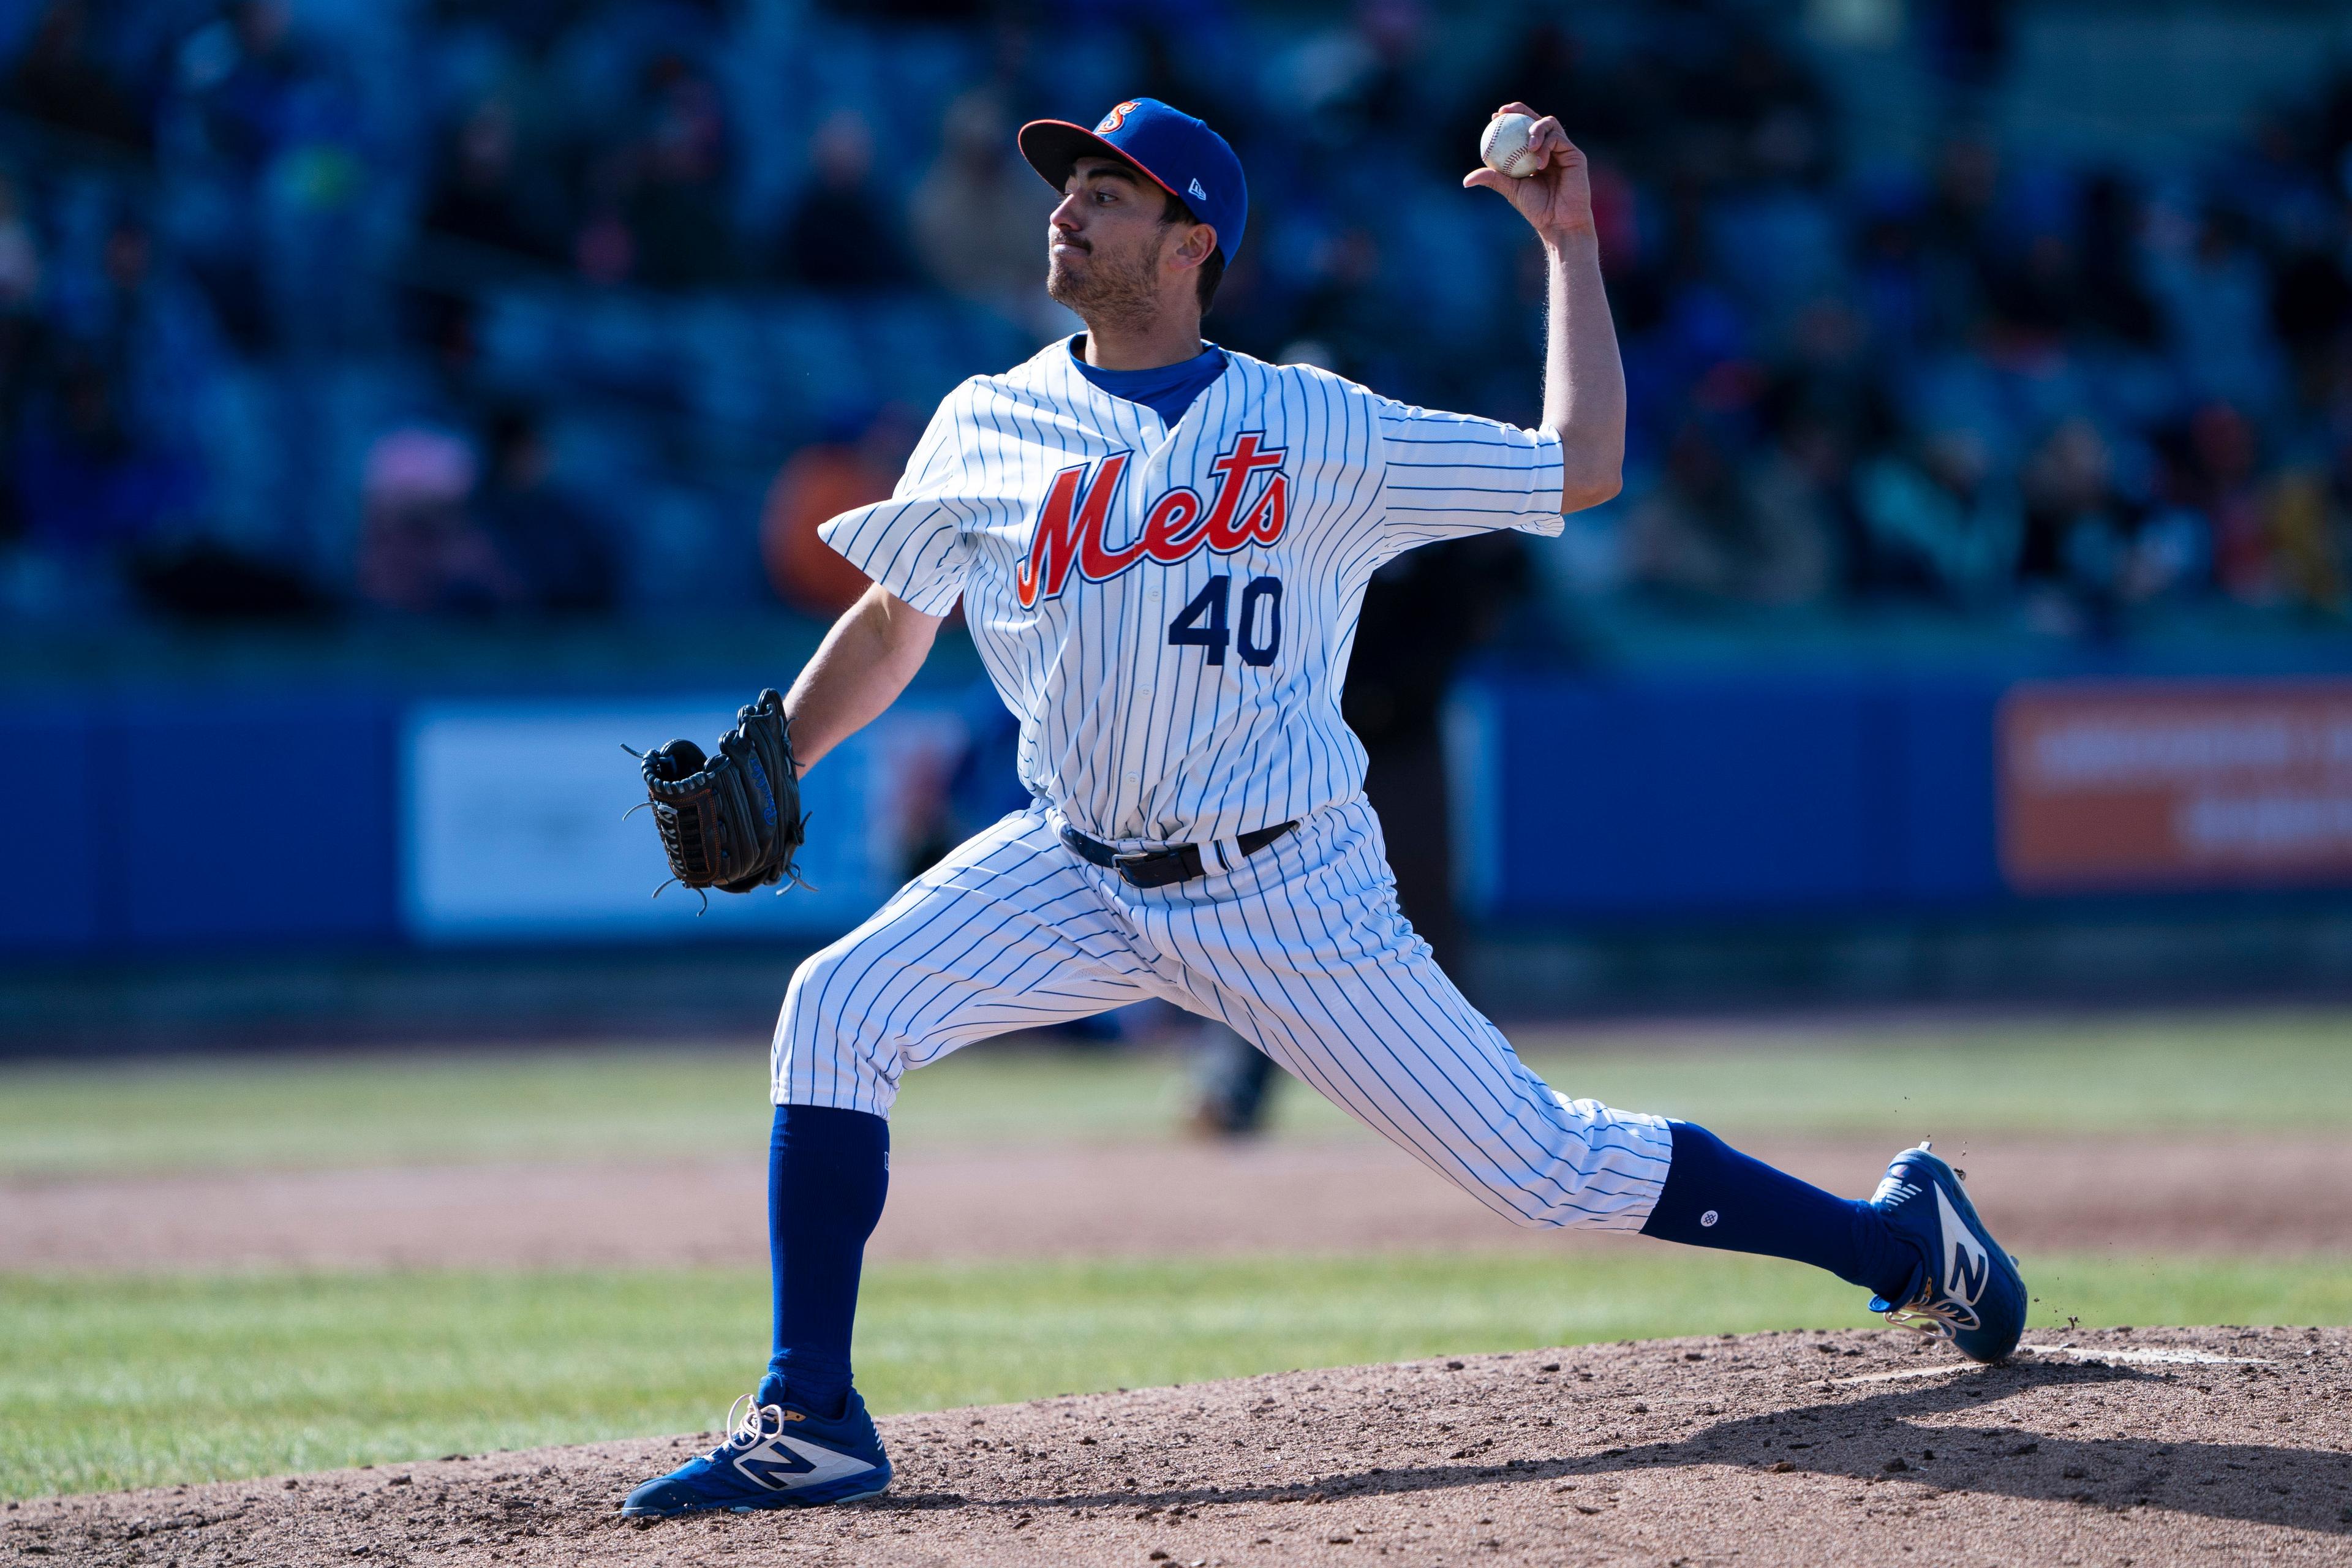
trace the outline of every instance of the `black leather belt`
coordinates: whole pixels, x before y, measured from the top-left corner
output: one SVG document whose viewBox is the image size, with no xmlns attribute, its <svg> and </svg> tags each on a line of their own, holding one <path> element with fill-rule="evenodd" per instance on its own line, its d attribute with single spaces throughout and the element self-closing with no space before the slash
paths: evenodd
<svg viewBox="0 0 2352 1568">
<path fill-rule="evenodd" d="M 1141 889 L 1180 882 L 1206 873 L 1201 847 L 1194 844 L 1173 845 L 1158 850 L 1122 852 L 1065 826 L 1059 835 L 1072 850 L 1093 864 L 1117 871 L 1126 881 Z M 1293 830 L 1298 824 L 1295 819 L 1246 833 L 1231 841 L 1244 857 L 1253 855 Z"/>
</svg>

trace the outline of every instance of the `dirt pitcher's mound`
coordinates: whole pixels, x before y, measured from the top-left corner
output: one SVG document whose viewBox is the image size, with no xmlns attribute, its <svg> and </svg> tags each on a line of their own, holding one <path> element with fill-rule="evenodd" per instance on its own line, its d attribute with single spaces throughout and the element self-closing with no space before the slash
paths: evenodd
<svg viewBox="0 0 2352 1568">
<path fill-rule="evenodd" d="M 2048 1335 L 2009 1366 L 1986 1370 L 1892 1333 L 1786 1334 L 1665 1342 L 1409 1363 L 900 1417 L 884 1424 L 899 1477 L 887 1499 L 843 1509 L 624 1524 L 613 1510 L 630 1484 L 682 1458 L 690 1439 L 618 1443 L 267 1481 L 26 1503 L 0 1516 L 0 1561 L 101 1564 L 629 1563 L 1247 1564 L 1279 1563 L 1758 1564 L 2344 1563 L 2352 1545 L 2352 1331 L 2178 1330 Z"/>
</svg>

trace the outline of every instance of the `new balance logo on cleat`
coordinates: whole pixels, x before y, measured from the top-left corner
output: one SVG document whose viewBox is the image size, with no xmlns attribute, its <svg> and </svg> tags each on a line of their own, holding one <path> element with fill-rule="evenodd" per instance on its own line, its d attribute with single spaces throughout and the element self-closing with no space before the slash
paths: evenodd
<svg viewBox="0 0 2352 1568">
<path fill-rule="evenodd" d="M 1944 1273 L 1946 1295 L 1972 1307 L 1980 1296 L 1990 1275 L 1990 1262 L 1985 1247 L 1978 1241 L 1939 1185 L 1936 1192 L 1940 1228 L 1948 1255 Z"/>
<path fill-rule="evenodd" d="M 815 1446 L 798 1447 L 779 1434 L 734 1458 L 732 1467 L 748 1479 L 770 1490 L 786 1490 L 816 1485 L 873 1468 L 866 1461 Z"/>
</svg>

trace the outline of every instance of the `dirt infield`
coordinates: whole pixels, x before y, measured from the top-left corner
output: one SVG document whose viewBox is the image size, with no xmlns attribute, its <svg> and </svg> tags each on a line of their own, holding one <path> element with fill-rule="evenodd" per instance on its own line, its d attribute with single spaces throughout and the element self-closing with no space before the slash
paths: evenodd
<svg viewBox="0 0 2352 1568">
<path fill-rule="evenodd" d="M 26 1502 L 0 1513 L 0 1562 L 103 1565 L 646 1563 L 782 1561 L 834 1564 L 1059 1563 L 1233 1565 L 1276 1563 L 1781 1564 L 2342 1563 L 2352 1557 L 2352 1331 L 2117 1331 L 2047 1340 L 2003 1368 L 1978 1368 L 1905 1335 L 1858 1332 L 1671 1341 L 1360 1368 L 898 1417 L 883 1423 L 899 1478 L 886 1499 L 845 1509 L 626 1524 L 613 1511 L 631 1483 L 675 1463 L 707 1436 L 501 1454 L 301 1478 Z"/>
<path fill-rule="evenodd" d="M 207 1173 L 0 1184 L 0 1269 L 158 1269 L 233 1266 L 511 1268 L 753 1263 L 765 1259 L 764 1173 L 756 1148 L 733 1160 L 651 1164 L 590 1163 Z M 1517 1231 L 1384 1143 L 1357 1140 L 1231 1148 L 1165 1144 L 900 1152 L 872 1256 L 878 1259 L 1197 1255 L 1562 1245 L 1559 1233 Z M 2275 1139 L 2007 1139 L 1951 1151 L 2006 1245 L 2017 1249 L 2108 1248 L 2286 1253 L 2352 1248 L 2352 1166 L 2335 1140 L 2310 1136 Z M 1794 1141 L 1760 1143 L 1755 1152 L 1836 1191 L 1866 1194 L 1893 1147 L 1886 1142 Z"/>
</svg>

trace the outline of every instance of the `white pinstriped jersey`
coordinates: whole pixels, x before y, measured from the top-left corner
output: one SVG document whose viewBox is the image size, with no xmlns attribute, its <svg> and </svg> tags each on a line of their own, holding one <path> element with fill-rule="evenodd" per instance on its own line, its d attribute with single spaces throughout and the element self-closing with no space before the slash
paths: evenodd
<svg viewBox="0 0 2352 1568">
<path fill-rule="evenodd" d="M 1362 784 L 1366 755 L 1340 718 L 1339 697 L 1365 584 L 1381 563 L 1417 543 L 1504 527 L 1558 533 L 1562 466 L 1557 437 L 1475 417 L 1412 408 L 1311 366 L 1275 366 L 1227 350 L 1227 366 L 1171 427 L 1150 409 L 1095 387 L 1076 367 L 1071 342 L 1057 342 L 1011 372 L 966 381 L 941 403 L 891 500 L 841 514 L 819 531 L 831 546 L 917 610 L 944 616 L 960 597 L 982 661 L 1020 725 L 1021 780 L 1081 830 L 1105 841 L 1195 842 L 1229 837 L 1355 797 Z"/>
</svg>

